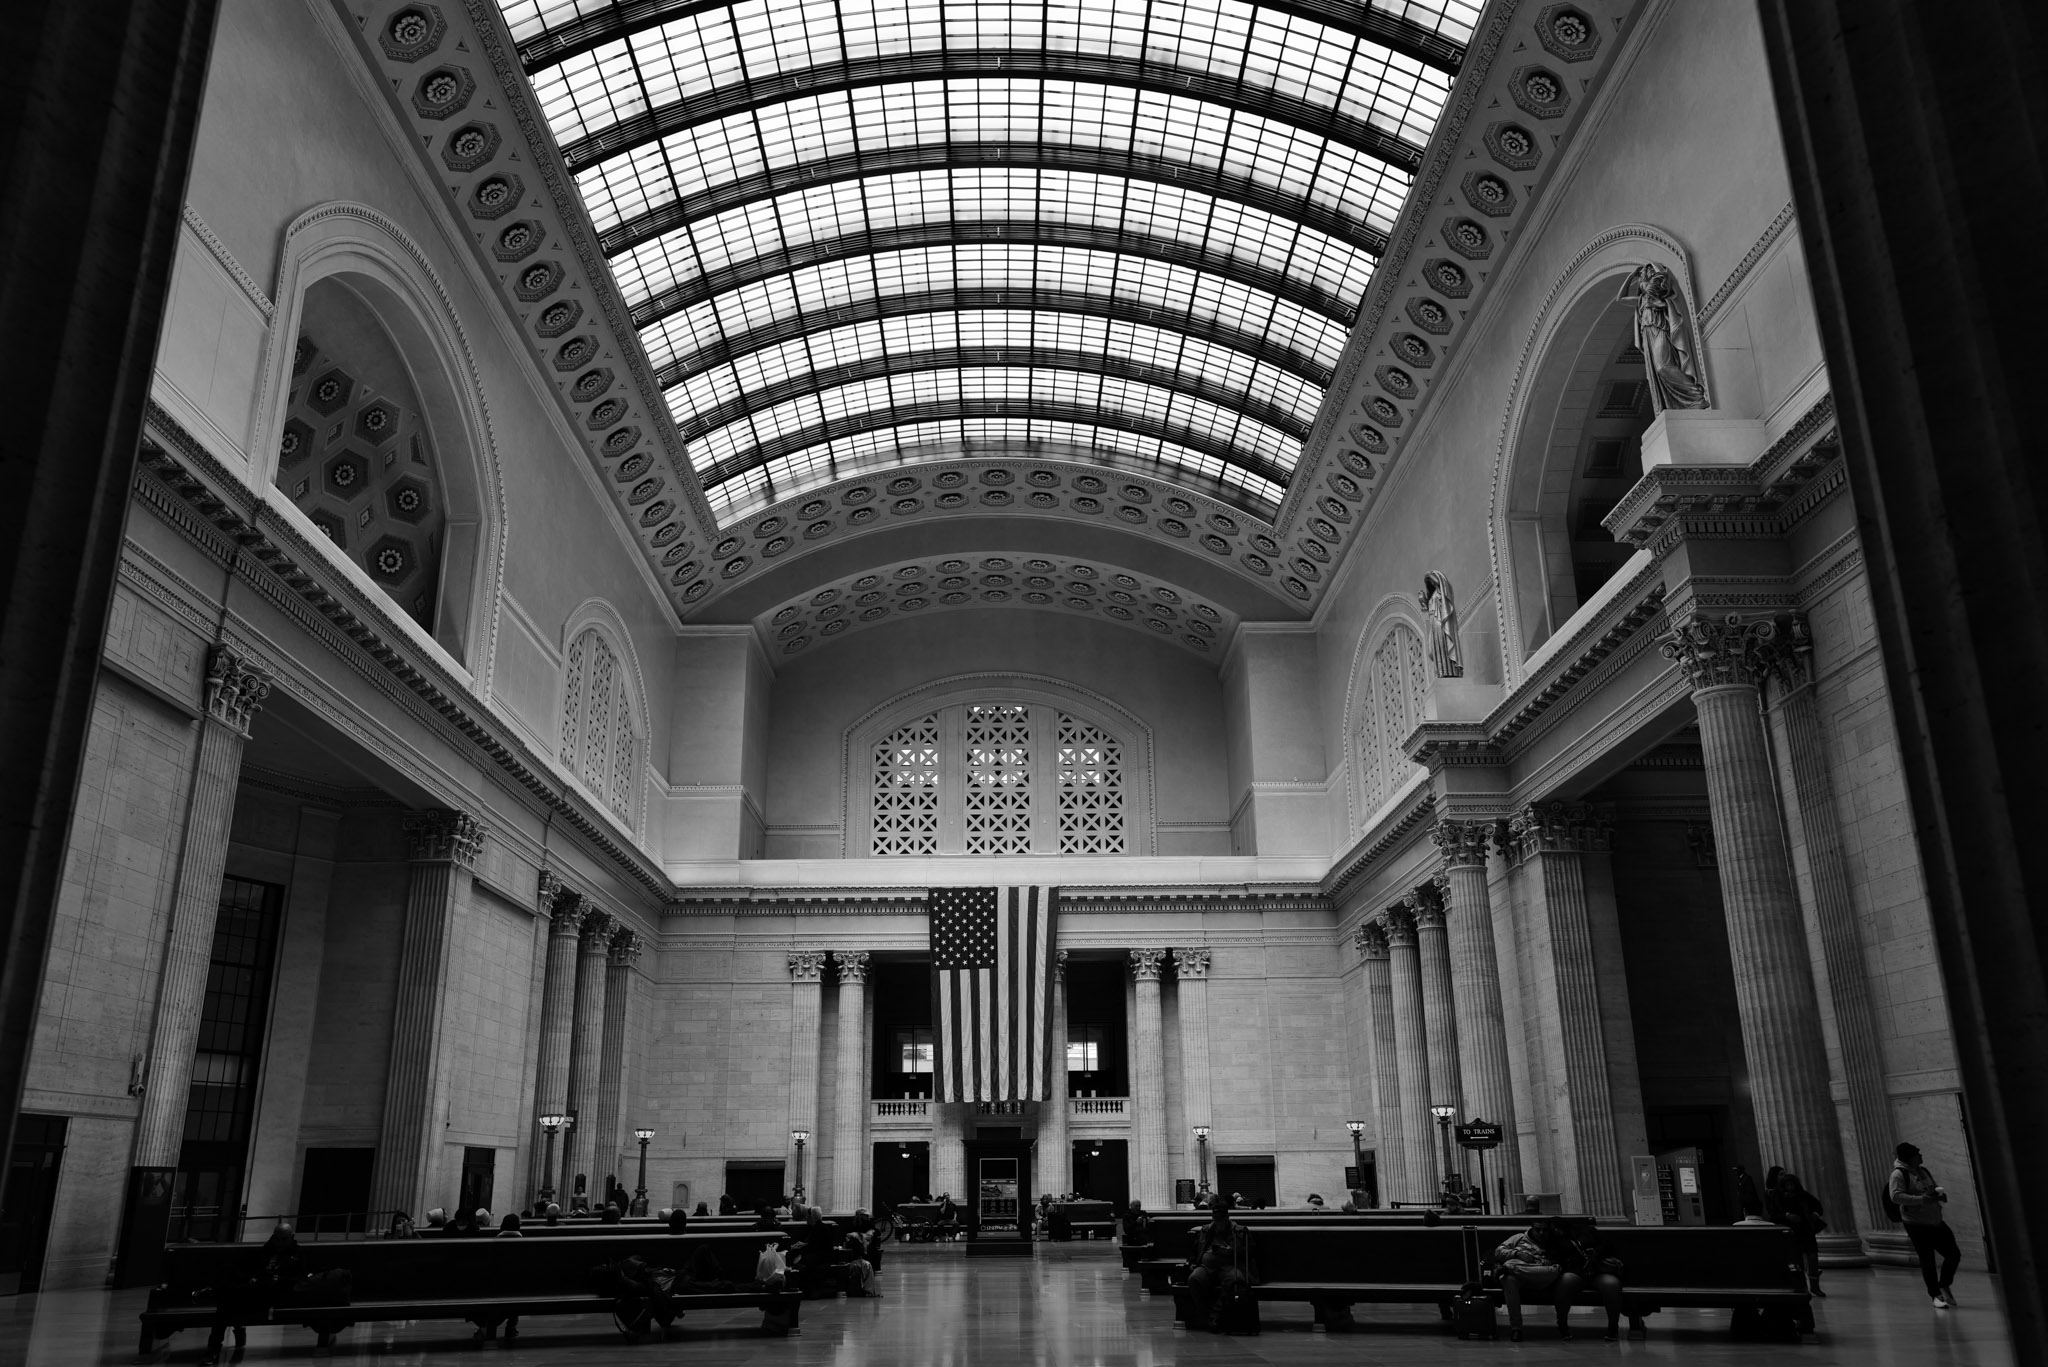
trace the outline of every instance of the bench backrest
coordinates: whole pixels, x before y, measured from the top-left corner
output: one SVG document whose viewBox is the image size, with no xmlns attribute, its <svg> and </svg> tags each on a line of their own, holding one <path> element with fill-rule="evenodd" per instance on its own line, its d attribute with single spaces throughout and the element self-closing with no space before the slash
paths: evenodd
<svg viewBox="0 0 2048 1367">
<path fill-rule="evenodd" d="M 1252 1227 L 1253 1255 L 1259 1282 L 1331 1282 L 1394 1285 L 1459 1286 L 1468 1280 L 1462 1232 L 1457 1225 L 1375 1228 L 1299 1223 Z"/>
<path fill-rule="evenodd" d="M 1304 1212 L 1271 1212 L 1233 1213 L 1232 1218 L 1254 1229 L 1269 1226 L 1388 1228 L 1424 1227 L 1423 1213 L 1419 1211 L 1364 1214 L 1312 1214 Z M 1187 1232 L 1210 1221 L 1210 1215 L 1198 1212 L 1174 1212 L 1150 1217 L 1151 1241 L 1163 1251 L 1162 1256 L 1180 1256 L 1186 1247 Z M 1455 1228 L 1467 1224 L 1505 1231 L 1517 1231 L 1529 1227 L 1527 1216 L 1444 1216 L 1442 1226 Z"/>
<path fill-rule="evenodd" d="M 1111 1204 L 1105 1201 L 1080 1201 L 1082 1202 L 1053 1203 L 1052 1210 L 1065 1213 L 1068 1219 L 1077 1223 L 1095 1223 L 1112 1221 L 1115 1217 Z"/>
<path fill-rule="evenodd" d="M 315 1244 L 301 1246 L 308 1273 L 343 1267 L 351 1273 L 355 1301 L 574 1295 L 598 1290 L 593 1270 L 600 1264 L 635 1255 L 651 1266 L 682 1267 L 699 1248 L 709 1248 L 724 1280 L 742 1284 L 751 1281 L 760 1247 L 770 1235 L 741 1231 L 675 1235 L 642 1233 L 571 1239 L 443 1238 Z M 151 1296 L 152 1304 L 173 1303 L 203 1288 L 238 1285 L 252 1274 L 259 1254 L 257 1245 L 191 1244 L 166 1247 L 162 1272 L 162 1291 Z"/>
</svg>

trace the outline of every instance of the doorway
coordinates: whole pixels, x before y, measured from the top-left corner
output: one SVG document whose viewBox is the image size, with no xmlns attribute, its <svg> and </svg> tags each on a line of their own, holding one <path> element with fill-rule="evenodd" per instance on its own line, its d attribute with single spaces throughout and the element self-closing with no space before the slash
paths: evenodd
<svg viewBox="0 0 2048 1367">
<path fill-rule="evenodd" d="M 1219 1157 L 1216 1162 L 1216 1190 L 1242 1200 L 1237 1204 L 1246 1209 L 1269 1209 L 1277 1203 L 1274 1159 L 1270 1156 Z"/>
<path fill-rule="evenodd" d="M 930 1194 L 930 1147 L 928 1141 L 912 1142 L 877 1142 L 873 1144 L 874 1198 L 878 1209 L 890 1208 Z"/>
<path fill-rule="evenodd" d="M 750 1212 L 765 1207 L 773 1208 L 781 1204 L 785 1195 L 784 1177 L 786 1164 L 778 1160 L 732 1160 L 725 1165 L 725 1193 L 733 1198 L 742 1210 Z"/>
<path fill-rule="evenodd" d="M 301 1236 L 365 1232 L 376 1150 L 368 1147 L 312 1148 L 305 1150 L 298 1215 Z M 424 1220 L 424 1212 L 409 1212 L 417 1220 Z"/>
<path fill-rule="evenodd" d="M 492 1206 L 496 1149 L 487 1147 L 464 1147 L 457 1211 L 491 1210 Z"/>
<path fill-rule="evenodd" d="M 23 1114 L 19 1117 L 0 1204 L 0 1295 L 32 1292 L 38 1290 L 68 1126 L 67 1117 Z"/>
<path fill-rule="evenodd" d="M 1085 1199 L 1109 1202 L 1113 1209 L 1121 1213 L 1129 1201 L 1128 1140 L 1072 1140 L 1072 1168 L 1075 1193 Z"/>
</svg>

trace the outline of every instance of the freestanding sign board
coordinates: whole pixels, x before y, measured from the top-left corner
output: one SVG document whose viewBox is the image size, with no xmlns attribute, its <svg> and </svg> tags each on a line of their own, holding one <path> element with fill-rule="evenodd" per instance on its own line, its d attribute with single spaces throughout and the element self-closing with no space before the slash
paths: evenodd
<svg viewBox="0 0 2048 1367">
<path fill-rule="evenodd" d="M 1455 1132 L 1460 1147 L 1470 1150 L 1484 1150 L 1498 1147 L 1503 1139 L 1503 1128 L 1498 1124 L 1478 1120 L 1457 1126 Z"/>
</svg>

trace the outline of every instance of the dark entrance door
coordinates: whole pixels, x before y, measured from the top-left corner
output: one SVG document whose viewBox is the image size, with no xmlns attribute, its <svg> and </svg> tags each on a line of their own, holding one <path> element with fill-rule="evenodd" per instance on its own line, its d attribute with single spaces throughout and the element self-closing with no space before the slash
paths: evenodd
<svg viewBox="0 0 2048 1367">
<path fill-rule="evenodd" d="M 744 1211 L 752 1211 L 763 1206 L 774 1206 L 780 1203 L 785 1194 L 784 1181 L 785 1165 L 778 1161 L 739 1160 L 726 1163 L 725 1194 L 730 1195 Z"/>
<path fill-rule="evenodd" d="M 1219 1158 L 1216 1165 L 1216 1190 L 1241 1199 L 1244 1208 L 1272 1208 L 1276 1203 L 1275 1164 L 1270 1156 Z"/>
<path fill-rule="evenodd" d="M 18 1119 L 4 1190 L 0 1198 L 0 1295 L 38 1290 L 67 1130 L 66 1117 L 23 1114 Z"/>
<path fill-rule="evenodd" d="M 878 1142 L 873 1145 L 874 1198 L 878 1207 L 893 1207 L 922 1196 L 929 1196 L 929 1144 L 925 1142 L 903 1143 Z"/>
<path fill-rule="evenodd" d="M 301 1236 L 365 1232 L 375 1153 L 370 1147 L 338 1148 L 310 1148 L 305 1151 L 299 1206 Z M 425 1211 L 408 1212 L 417 1223 L 425 1225 Z"/>
<path fill-rule="evenodd" d="M 1129 1199 L 1128 1142 L 1124 1140 L 1072 1141 L 1072 1166 L 1075 1192 L 1083 1198 L 1108 1202 L 1121 1214 Z"/>
<path fill-rule="evenodd" d="M 1028 1239 L 1030 1235 L 1028 1211 L 1033 1200 L 1030 1146 L 1023 1141 L 1006 1139 L 966 1141 L 967 1193 L 954 1195 L 962 1209 L 968 1238 Z"/>
<path fill-rule="evenodd" d="M 480 1209 L 488 1210 L 492 1208 L 496 1150 L 488 1147 L 465 1147 L 458 1209 L 473 1212 Z"/>
</svg>

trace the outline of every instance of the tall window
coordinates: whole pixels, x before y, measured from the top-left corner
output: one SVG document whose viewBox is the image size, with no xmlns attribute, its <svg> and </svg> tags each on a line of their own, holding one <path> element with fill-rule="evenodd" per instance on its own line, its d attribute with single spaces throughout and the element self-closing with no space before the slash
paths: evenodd
<svg viewBox="0 0 2048 1367">
<path fill-rule="evenodd" d="M 594 627 L 581 632 L 571 643 L 565 666 L 560 758 L 562 763 L 625 820 L 632 821 L 640 739 L 635 726 L 626 674 L 610 644 Z"/>
<path fill-rule="evenodd" d="M 1397 623 L 1373 650 L 1358 711 L 1359 719 L 1356 738 L 1361 797 L 1359 818 L 1366 819 L 1390 798 L 1420 766 L 1413 764 L 1401 747 L 1422 719 L 1428 671 L 1419 634 L 1406 623 Z"/>
<path fill-rule="evenodd" d="M 1066 1071 L 1093 1074 L 1102 1068 L 1103 1028 L 1095 1025 L 1069 1025 L 1066 1055 Z"/>
<path fill-rule="evenodd" d="M 869 852 L 876 855 L 929 855 L 1124 854 L 1133 847 L 1123 742 L 1095 724 L 1054 707 L 989 702 L 954 705 L 923 716 L 881 737 L 874 745 Z"/>
<path fill-rule="evenodd" d="M 934 1031 L 928 1028 L 913 1027 L 896 1031 L 899 1072 L 905 1075 L 928 1075 L 933 1073 L 935 1060 Z"/>
</svg>

